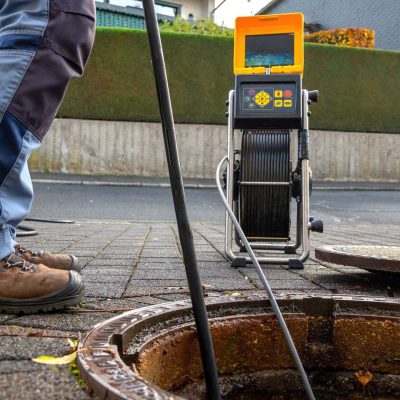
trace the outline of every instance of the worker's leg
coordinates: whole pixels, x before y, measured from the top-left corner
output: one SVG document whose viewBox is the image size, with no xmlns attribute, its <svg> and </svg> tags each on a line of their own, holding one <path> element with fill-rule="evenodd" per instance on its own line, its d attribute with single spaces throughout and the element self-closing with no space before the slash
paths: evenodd
<svg viewBox="0 0 400 400">
<path fill-rule="evenodd" d="M 0 306 L 8 312 L 20 300 L 22 311 L 34 311 L 39 308 L 23 310 L 24 299 L 34 297 L 42 290 L 34 285 L 40 281 L 40 274 L 48 274 L 57 278 L 53 293 L 64 286 L 71 293 L 71 284 L 81 287 L 75 275 L 70 273 L 68 282 L 65 271 L 50 272 L 42 266 L 29 268 L 29 263 L 7 258 L 13 251 L 16 225 L 29 213 L 33 195 L 27 162 L 31 151 L 37 148 L 52 123 L 64 95 L 69 79 L 73 77 L 81 76 L 89 56 L 93 42 L 95 27 L 95 8 L 93 0 L 7 0 L 0 4 L 0 194 L 0 271 Z M 36 274 L 17 274 L 20 269 L 28 269 Z M 49 288 L 43 288 L 43 295 L 52 297 L 52 291 L 48 292 Z M 32 290 L 26 289 L 22 294 L 17 288 L 26 288 L 30 286 Z M 42 309 L 50 305 L 47 300 Z M 56 295 L 59 305 L 61 300 Z"/>
</svg>

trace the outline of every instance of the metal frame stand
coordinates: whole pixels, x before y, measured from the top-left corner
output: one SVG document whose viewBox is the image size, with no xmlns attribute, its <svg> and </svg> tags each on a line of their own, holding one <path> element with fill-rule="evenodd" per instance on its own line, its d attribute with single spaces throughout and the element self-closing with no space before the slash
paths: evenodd
<svg viewBox="0 0 400 400">
<path fill-rule="evenodd" d="M 252 243 L 251 246 L 253 250 L 278 250 L 282 251 L 286 254 L 295 255 L 298 248 L 302 248 L 301 256 L 293 257 L 283 257 L 263 256 L 257 257 L 258 261 L 263 264 L 283 264 L 288 265 L 292 269 L 303 269 L 303 263 L 308 259 L 310 252 L 310 233 L 311 227 L 309 211 L 309 151 L 308 147 L 309 129 L 308 119 L 309 115 L 309 92 L 303 88 L 302 93 L 302 119 L 303 125 L 298 136 L 298 161 L 301 168 L 301 177 L 302 187 L 300 199 L 298 199 L 297 206 L 296 241 L 291 244 Z M 228 131 L 227 146 L 228 144 L 227 161 L 227 200 L 230 208 L 234 210 L 234 175 L 235 131 L 233 128 L 234 108 L 235 90 L 229 92 L 229 110 Z M 228 212 L 226 212 L 225 235 L 225 254 L 231 260 L 234 267 L 243 266 L 251 262 L 251 258 L 236 254 L 233 249 L 233 224 Z"/>
</svg>

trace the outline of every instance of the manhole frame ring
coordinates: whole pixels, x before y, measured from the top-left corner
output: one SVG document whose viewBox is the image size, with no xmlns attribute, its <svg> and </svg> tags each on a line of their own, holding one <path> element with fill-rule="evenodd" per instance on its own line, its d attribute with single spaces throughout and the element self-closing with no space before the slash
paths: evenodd
<svg viewBox="0 0 400 400">
<path fill-rule="evenodd" d="M 189 313 L 192 307 L 190 300 L 174 302 L 158 304 L 126 312 L 122 314 L 95 325 L 93 329 L 87 333 L 79 343 L 77 361 L 82 376 L 88 385 L 102 399 L 123 400 L 186 400 L 181 397 L 170 393 L 148 382 L 125 364 L 120 357 L 117 346 L 111 343 L 111 338 L 128 327 L 138 323 L 144 323 L 168 311 L 176 310 Z M 320 315 L 332 312 L 332 307 L 345 309 L 350 306 L 364 308 L 367 306 L 384 307 L 400 312 L 400 301 L 380 297 L 331 295 L 321 296 L 314 296 L 277 296 L 278 303 L 289 304 L 293 303 L 293 306 L 301 306 L 308 315 Z M 256 302 L 264 302 L 269 305 L 268 296 L 260 295 L 250 295 L 252 296 L 229 297 L 218 297 L 207 299 L 207 308 L 220 307 L 226 303 L 238 307 Z M 317 299 L 320 306 L 315 309 L 314 304 Z M 102 370 L 101 375 L 98 370 Z"/>
</svg>

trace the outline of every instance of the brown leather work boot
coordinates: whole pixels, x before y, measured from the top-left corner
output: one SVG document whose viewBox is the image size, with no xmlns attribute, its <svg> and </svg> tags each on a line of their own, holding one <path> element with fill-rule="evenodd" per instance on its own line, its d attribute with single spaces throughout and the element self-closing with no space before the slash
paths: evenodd
<svg viewBox="0 0 400 400">
<path fill-rule="evenodd" d="M 53 254 L 47 251 L 43 251 L 35 252 L 29 249 L 22 248 L 20 244 L 16 244 L 14 248 L 17 255 L 27 261 L 34 264 L 42 264 L 50 268 L 56 269 L 67 270 L 73 270 L 79 272 L 81 268 L 80 267 L 77 257 L 67 254 Z"/>
<path fill-rule="evenodd" d="M 43 312 L 62 309 L 68 306 L 78 305 L 82 298 L 83 292 L 83 284 L 80 275 L 74 271 L 67 271 L 48 268 L 41 264 L 38 265 L 27 262 L 15 254 L 12 254 L 0 261 L 0 312 L 13 313 L 32 313 Z"/>
</svg>

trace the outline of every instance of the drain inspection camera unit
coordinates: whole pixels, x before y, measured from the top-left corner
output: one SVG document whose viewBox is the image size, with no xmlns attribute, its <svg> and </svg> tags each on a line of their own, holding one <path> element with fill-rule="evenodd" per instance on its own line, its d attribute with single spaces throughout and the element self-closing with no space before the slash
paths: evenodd
<svg viewBox="0 0 400 400">
<path fill-rule="evenodd" d="M 257 256 L 259 263 L 286 264 L 292 269 L 302 269 L 310 253 L 310 231 L 323 232 L 323 221 L 314 221 L 309 215 L 309 202 L 311 183 L 311 171 L 309 163 L 309 104 L 318 101 L 319 92 L 302 89 L 302 78 L 304 66 L 304 23 L 302 13 L 279 15 L 268 15 L 236 18 L 234 56 L 235 90 L 230 91 L 228 104 L 228 144 L 227 155 L 219 165 L 217 177 L 218 186 L 221 166 L 227 161 L 226 184 L 226 204 L 227 210 L 226 223 L 225 252 L 234 267 L 244 266 L 252 261 L 242 253 L 246 251 L 244 241 L 248 241 L 253 250 L 281 252 L 287 255 L 282 257 L 266 253 Z M 296 239 L 291 241 L 291 198 L 297 202 Z M 297 160 L 291 161 L 291 130 L 298 130 L 297 149 Z M 239 224 L 245 236 L 240 236 L 235 222 Z M 233 239 L 239 247 L 239 253 L 233 250 Z M 296 253 L 301 247 L 301 255 Z"/>
</svg>

